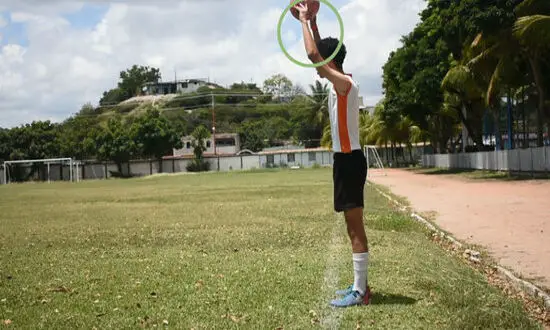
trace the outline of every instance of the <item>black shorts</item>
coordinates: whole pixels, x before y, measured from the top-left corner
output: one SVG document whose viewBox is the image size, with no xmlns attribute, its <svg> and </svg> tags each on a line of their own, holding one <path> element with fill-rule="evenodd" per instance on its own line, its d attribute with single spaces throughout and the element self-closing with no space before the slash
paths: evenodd
<svg viewBox="0 0 550 330">
<path fill-rule="evenodd" d="M 366 182 L 367 172 L 367 166 L 366 159 L 362 151 L 355 150 L 350 153 L 340 153 L 336 152 L 334 155 L 333 173 L 334 189 L 334 208 L 336 212 L 341 212 L 360 207 L 364 207 L 364 187 Z"/>
</svg>

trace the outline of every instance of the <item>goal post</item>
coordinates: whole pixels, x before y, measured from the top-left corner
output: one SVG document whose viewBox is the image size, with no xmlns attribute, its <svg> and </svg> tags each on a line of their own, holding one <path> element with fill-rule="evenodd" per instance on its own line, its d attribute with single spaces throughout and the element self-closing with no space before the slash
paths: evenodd
<svg viewBox="0 0 550 330">
<path fill-rule="evenodd" d="M 52 181 L 61 181 L 80 182 L 80 177 L 79 168 L 80 162 L 75 161 L 71 158 L 53 158 L 49 159 L 35 159 L 19 160 L 5 161 L 3 165 L 3 183 L 8 184 L 15 181 L 42 181 L 50 183 Z"/>
<path fill-rule="evenodd" d="M 387 175 L 381 158 L 376 147 L 377 146 L 367 145 L 364 147 L 364 151 L 367 163 L 367 177 L 371 177 L 374 173 L 378 173 L 384 176 Z M 377 171 L 373 173 L 372 169 L 377 169 Z"/>
</svg>

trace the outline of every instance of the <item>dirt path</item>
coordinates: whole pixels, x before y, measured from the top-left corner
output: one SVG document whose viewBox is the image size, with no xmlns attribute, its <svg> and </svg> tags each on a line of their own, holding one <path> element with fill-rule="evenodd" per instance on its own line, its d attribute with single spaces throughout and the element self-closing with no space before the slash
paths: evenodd
<svg viewBox="0 0 550 330">
<path fill-rule="evenodd" d="M 374 175 L 368 180 L 388 187 L 396 195 L 406 197 L 416 211 L 421 213 L 436 212 L 436 223 L 440 228 L 453 234 L 457 239 L 486 247 L 500 264 L 511 269 L 524 278 L 548 289 L 550 285 L 550 181 L 516 181 L 512 182 L 496 181 L 482 181 L 463 178 L 459 176 L 419 174 L 406 170 L 387 170 L 387 176 Z"/>
</svg>

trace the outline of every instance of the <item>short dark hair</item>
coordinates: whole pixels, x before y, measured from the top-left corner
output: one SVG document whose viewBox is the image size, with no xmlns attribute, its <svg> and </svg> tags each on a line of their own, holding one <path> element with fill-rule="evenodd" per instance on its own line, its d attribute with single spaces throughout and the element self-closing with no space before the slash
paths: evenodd
<svg viewBox="0 0 550 330">
<path fill-rule="evenodd" d="M 325 59 L 329 57 L 333 54 L 337 47 L 339 43 L 338 39 L 330 37 L 322 39 L 317 43 L 317 47 L 321 56 Z M 345 59 L 347 53 L 345 45 L 342 42 L 342 45 L 336 56 L 333 59 L 333 61 L 338 68 L 341 69 L 343 68 L 343 63 Z"/>
</svg>

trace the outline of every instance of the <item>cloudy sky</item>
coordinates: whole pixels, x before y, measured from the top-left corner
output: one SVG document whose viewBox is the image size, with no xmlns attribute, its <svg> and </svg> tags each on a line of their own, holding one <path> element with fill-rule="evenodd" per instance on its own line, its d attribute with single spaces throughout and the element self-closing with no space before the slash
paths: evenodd
<svg viewBox="0 0 550 330">
<path fill-rule="evenodd" d="M 290 1 L 284 0 L 87 0 L 0 0 L 0 127 L 11 127 L 36 120 L 60 121 L 79 110 L 87 101 L 96 104 L 104 91 L 116 86 L 119 72 L 135 64 L 160 67 L 164 80 L 173 79 L 175 71 L 178 78 L 207 78 L 225 86 L 240 81 L 262 83 L 270 75 L 282 73 L 305 88 L 317 78 L 315 69 L 299 67 L 288 60 L 279 48 L 276 27 L 281 14 Z M 400 36 L 410 31 L 418 21 L 418 13 L 425 5 L 423 0 L 331 0 L 344 21 L 345 35 L 344 40 L 349 54 L 343 68 L 358 80 L 365 105 L 374 105 L 381 97 L 381 68 L 391 50 L 399 46 Z M 282 36 L 289 53 L 296 59 L 307 62 L 298 21 L 288 14 L 282 26 Z M 339 29 L 335 14 L 326 6 L 321 4 L 318 20 L 321 36 L 339 36 Z"/>
</svg>

